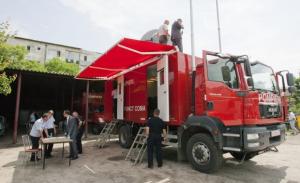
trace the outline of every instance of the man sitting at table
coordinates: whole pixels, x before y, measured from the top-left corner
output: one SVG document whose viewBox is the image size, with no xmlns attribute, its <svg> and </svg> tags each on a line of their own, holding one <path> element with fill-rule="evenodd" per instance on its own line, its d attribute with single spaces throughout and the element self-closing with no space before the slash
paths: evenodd
<svg viewBox="0 0 300 183">
<path fill-rule="evenodd" d="M 78 127 L 77 120 L 73 117 L 70 115 L 70 111 L 69 110 L 65 110 L 63 114 L 66 119 L 66 124 L 67 130 L 66 128 L 67 134 L 67 135 L 72 141 L 69 146 L 70 148 L 70 157 L 73 160 L 78 159 L 78 155 L 76 142 L 76 138 L 78 131 Z"/>
<path fill-rule="evenodd" d="M 41 118 L 35 121 L 34 125 L 33 125 L 31 130 L 30 133 L 30 137 L 32 145 L 32 149 L 38 149 L 39 147 L 39 142 L 40 138 L 43 138 L 43 131 L 44 131 L 43 127 L 46 122 L 47 122 L 48 118 L 48 114 L 46 113 L 44 114 L 43 114 Z M 30 162 L 31 161 L 35 161 L 35 157 L 38 161 L 39 159 L 35 153 L 33 152 L 31 156 Z"/>
</svg>

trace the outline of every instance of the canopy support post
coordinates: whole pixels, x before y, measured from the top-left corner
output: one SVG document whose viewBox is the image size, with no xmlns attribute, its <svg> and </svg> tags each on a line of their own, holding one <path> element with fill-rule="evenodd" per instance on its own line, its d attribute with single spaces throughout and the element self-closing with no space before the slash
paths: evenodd
<svg viewBox="0 0 300 183">
<path fill-rule="evenodd" d="M 20 100 L 20 96 L 22 80 L 22 75 L 20 72 L 17 76 L 18 80 L 17 78 L 17 89 L 16 98 L 15 113 L 14 120 L 13 137 L 13 144 L 16 144 L 17 142 L 17 134 L 18 128 L 19 116 Z"/>
<path fill-rule="evenodd" d="M 86 99 L 85 106 L 85 138 L 87 138 L 88 128 L 88 118 L 89 104 L 88 106 L 89 98 L 89 80 L 87 80 L 86 85 L 86 96 L 85 101 Z"/>
</svg>

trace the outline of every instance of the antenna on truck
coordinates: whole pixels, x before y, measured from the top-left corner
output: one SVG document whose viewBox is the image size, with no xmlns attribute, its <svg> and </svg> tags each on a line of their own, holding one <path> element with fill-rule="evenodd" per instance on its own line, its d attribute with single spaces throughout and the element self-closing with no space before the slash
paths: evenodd
<svg viewBox="0 0 300 183">
<path fill-rule="evenodd" d="M 218 31 L 219 46 L 219 52 L 222 53 L 222 49 L 221 38 L 221 31 L 220 24 L 219 9 L 219 5 L 218 0 L 216 0 L 216 5 L 217 17 Z"/>
</svg>

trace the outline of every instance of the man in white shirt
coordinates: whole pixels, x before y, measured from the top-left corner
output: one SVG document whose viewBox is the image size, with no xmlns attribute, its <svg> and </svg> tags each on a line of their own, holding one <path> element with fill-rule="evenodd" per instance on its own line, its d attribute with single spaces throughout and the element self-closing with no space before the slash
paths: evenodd
<svg viewBox="0 0 300 183">
<path fill-rule="evenodd" d="M 48 114 L 46 113 L 44 114 L 43 114 L 41 118 L 35 121 L 34 125 L 33 125 L 31 130 L 30 133 L 30 137 L 32 145 L 32 149 L 38 149 L 39 147 L 39 142 L 40 138 L 43 138 L 43 134 L 44 126 L 48 119 Z M 32 153 L 31 157 L 31 161 L 35 161 L 35 157 L 38 156 L 34 153 Z"/>
<path fill-rule="evenodd" d="M 165 20 L 163 24 L 163 25 L 160 26 L 158 31 L 159 43 L 162 44 L 167 44 L 168 42 L 168 37 L 170 36 L 168 28 L 169 24 L 169 20 Z"/>
<path fill-rule="evenodd" d="M 293 132 L 293 134 L 298 134 L 299 132 L 299 131 L 295 126 L 296 119 L 295 114 L 291 111 L 290 110 L 289 117 L 289 123 L 291 128 Z"/>
<path fill-rule="evenodd" d="M 56 131 L 54 121 L 55 123 L 55 120 L 53 116 L 54 112 L 53 110 L 49 110 L 48 113 L 48 119 L 46 123 L 45 124 L 45 129 L 47 132 L 49 137 L 52 137 L 56 135 Z M 52 157 L 51 153 L 53 148 L 53 144 L 47 144 L 45 150 L 45 157 L 48 158 Z"/>
</svg>

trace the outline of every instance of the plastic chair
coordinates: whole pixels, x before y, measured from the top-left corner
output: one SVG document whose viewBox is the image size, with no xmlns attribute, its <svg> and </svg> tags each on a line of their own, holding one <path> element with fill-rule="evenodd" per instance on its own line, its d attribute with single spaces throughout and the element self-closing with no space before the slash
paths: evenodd
<svg viewBox="0 0 300 183">
<path fill-rule="evenodd" d="M 22 135 L 22 140 L 24 148 L 24 157 L 23 161 L 26 162 L 28 161 L 32 153 L 36 154 L 35 155 L 35 160 L 34 158 L 35 165 L 37 162 L 37 155 L 40 151 L 42 154 L 42 150 L 41 148 L 35 149 L 30 148 L 32 147 L 32 145 L 30 139 L 28 135 Z"/>
</svg>

